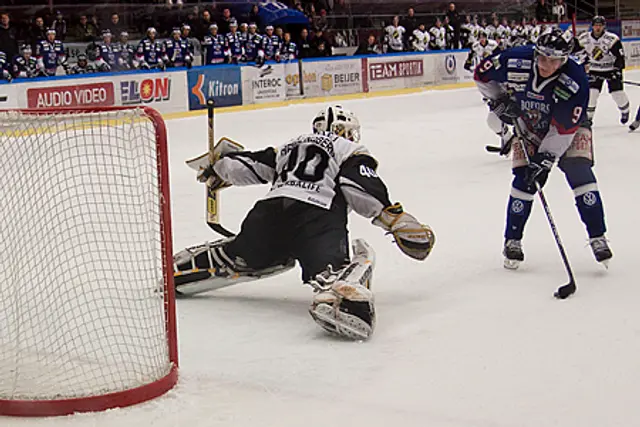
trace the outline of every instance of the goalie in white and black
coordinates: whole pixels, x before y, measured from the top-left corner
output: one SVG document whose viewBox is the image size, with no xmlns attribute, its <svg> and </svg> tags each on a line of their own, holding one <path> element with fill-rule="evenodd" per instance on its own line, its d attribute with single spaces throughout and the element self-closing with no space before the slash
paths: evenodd
<svg viewBox="0 0 640 427">
<path fill-rule="evenodd" d="M 620 38 L 616 34 L 606 30 L 606 19 L 601 16 L 595 16 L 592 21 L 592 31 L 581 34 L 578 39 L 586 54 L 587 59 L 585 65 L 589 78 L 590 95 L 587 113 L 590 120 L 593 119 L 600 94 L 606 80 L 609 92 L 616 103 L 621 114 L 620 122 L 625 125 L 628 121 L 630 108 L 629 99 L 624 91 L 623 78 L 623 71 L 625 67 L 625 56 Z"/>
<path fill-rule="evenodd" d="M 432 250 L 435 240 L 432 230 L 404 211 L 400 203 L 391 203 L 386 186 L 377 174 L 377 162 L 364 145 L 359 143 L 360 125 L 355 115 L 339 106 L 330 106 L 319 113 L 313 120 L 313 133 L 301 135 L 280 146 L 253 152 L 238 152 L 223 154 L 219 160 L 200 172 L 199 179 L 219 188 L 229 185 L 271 184 L 269 192 L 256 203 L 243 222 L 240 233 L 232 238 L 180 252 L 175 257 L 177 291 L 189 293 L 192 286 L 200 292 L 268 275 L 276 274 L 291 268 L 293 260 L 297 260 L 302 269 L 302 280 L 317 291 L 309 312 L 319 325 L 330 332 L 353 339 L 367 339 L 373 332 L 375 321 L 371 277 L 375 261 L 373 250 L 363 239 L 353 241 L 354 255 L 350 258 L 347 224 L 348 212 L 352 209 L 362 216 L 373 219 L 373 224 L 392 234 L 401 251 L 415 259 L 424 260 Z M 213 274 L 202 273 L 213 270 Z"/>
</svg>

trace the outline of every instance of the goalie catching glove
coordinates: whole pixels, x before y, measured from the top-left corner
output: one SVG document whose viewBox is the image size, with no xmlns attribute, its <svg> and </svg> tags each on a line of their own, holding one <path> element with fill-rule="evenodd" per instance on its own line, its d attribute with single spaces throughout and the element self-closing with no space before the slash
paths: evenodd
<svg viewBox="0 0 640 427">
<path fill-rule="evenodd" d="M 433 231 L 429 226 L 421 224 L 414 216 L 404 211 L 401 203 L 396 203 L 382 210 L 379 216 L 374 219 L 372 223 L 393 235 L 396 243 L 402 252 L 412 258 L 419 260 L 425 260 L 430 253 L 435 243 L 435 235 Z"/>
</svg>

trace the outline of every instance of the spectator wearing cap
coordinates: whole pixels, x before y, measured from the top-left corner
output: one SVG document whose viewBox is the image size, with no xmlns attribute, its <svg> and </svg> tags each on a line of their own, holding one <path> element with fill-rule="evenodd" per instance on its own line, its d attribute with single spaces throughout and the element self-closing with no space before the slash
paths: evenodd
<svg viewBox="0 0 640 427">
<path fill-rule="evenodd" d="M 0 51 L 4 52 L 7 56 L 9 62 L 11 59 L 18 54 L 17 32 L 10 22 L 10 17 L 8 13 L 0 13 Z"/>
<path fill-rule="evenodd" d="M 375 34 L 370 34 L 366 41 L 362 42 L 359 46 L 354 55 L 363 55 L 380 54 L 381 50 L 376 38 Z"/>
<path fill-rule="evenodd" d="M 41 41 L 46 39 L 46 32 L 47 30 L 45 26 L 43 17 L 38 16 L 34 20 L 34 22 L 30 29 L 29 34 L 29 41 L 32 48 L 32 51 L 36 51 L 37 44 Z"/>
<path fill-rule="evenodd" d="M 231 16 L 231 12 L 229 8 L 225 8 L 224 10 L 223 8 L 222 18 L 220 22 L 219 23 L 219 32 L 224 35 L 225 34 L 229 32 L 229 27 L 232 20 L 235 21 L 235 20 L 236 19 Z"/>
<path fill-rule="evenodd" d="M 301 29 L 300 37 L 298 41 L 299 58 L 307 58 L 315 56 L 315 49 L 313 44 L 309 36 L 308 30 L 305 28 Z"/>
<path fill-rule="evenodd" d="M 65 20 L 61 11 L 57 11 L 56 16 L 50 27 L 56 31 L 56 38 L 61 41 L 65 40 L 67 33 L 67 24 Z"/>
<path fill-rule="evenodd" d="M 109 23 L 105 25 L 105 29 L 108 29 L 111 33 L 111 34 L 115 36 L 119 35 L 122 31 L 125 31 L 125 28 L 121 21 L 118 13 L 114 12 L 111 16 Z"/>
<path fill-rule="evenodd" d="M 86 15 L 81 15 L 78 24 L 71 28 L 70 34 L 75 40 L 82 42 L 87 42 L 95 40 L 98 34 L 97 29 L 93 23 L 89 22 Z"/>
</svg>

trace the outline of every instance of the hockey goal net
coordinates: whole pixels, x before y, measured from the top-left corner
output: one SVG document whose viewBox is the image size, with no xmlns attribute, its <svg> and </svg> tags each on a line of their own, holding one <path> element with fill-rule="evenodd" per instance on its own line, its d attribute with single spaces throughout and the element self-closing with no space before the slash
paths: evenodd
<svg viewBox="0 0 640 427">
<path fill-rule="evenodd" d="M 169 390 L 177 381 L 177 352 L 173 282 L 166 130 L 161 116 L 151 108 L 113 108 L 109 109 L 40 111 L 30 110 L 0 111 L 0 329 L 0 415 L 56 415 L 126 406 L 153 398 Z"/>
</svg>

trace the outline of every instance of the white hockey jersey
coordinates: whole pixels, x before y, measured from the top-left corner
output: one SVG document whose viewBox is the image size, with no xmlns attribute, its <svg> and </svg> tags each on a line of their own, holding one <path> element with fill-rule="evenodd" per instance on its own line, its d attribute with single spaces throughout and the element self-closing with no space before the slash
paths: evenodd
<svg viewBox="0 0 640 427">
<path fill-rule="evenodd" d="M 391 51 L 403 51 L 403 38 L 406 31 L 404 27 L 400 26 L 395 27 L 392 25 L 390 25 L 385 28 L 385 38 L 388 46 Z"/>
<path fill-rule="evenodd" d="M 284 198 L 293 199 L 325 209 L 332 209 L 337 200 L 344 200 L 348 206 L 364 217 L 378 216 L 382 209 L 390 205 L 386 187 L 376 173 L 377 163 L 364 145 L 352 142 L 338 135 L 328 134 L 305 134 L 291 140 L 284 145 L 255 152 L 238 152 L 226 154 L 213 165 L 215 173 L 226 182 L 237 185 L 271 184 L 270 191 L 261 199 Z"/>
<path fill-rule="evenodd" d="M 536 26 L 529 25 L 528 32 L 529 40 L 530 42 L 535 44 L 537 41 L 541 34 L 541 26 L 539 25 L 534 25 Z"/>
<path fill-rule="evenodd" d="M 413 31 L 412 43 L 413 51 L 424 51 L 428 50 L 428 46 L 430 38 L 429 32 L 425 31 L 424 32 L 417 29 Z"/>
<path fill-rule="evenodd" d="M 509 39 L 511 34 L 511 30 L 508 26 L 500 25 L 496 28 L 496 34 L 500 35 L 500 36 L 503 40 L 507 40 Z"/>
<path fill-rule="evenodd" d="M 479 41 L 474 43 L 471 48 L 471 52 L 473 53 L 473 56 L 477 62 L 491 55 L 496 48 L 498 47 L 498 43 L 494 40 L 487 39 L 487 43 L 484 45 Z"/>
<path fill-rule="evenodd" d="M 622 43 L 617 35 L 606 30 L 600 37 L 595 38 L 592 32 L 586 32 L 580 35 L 578 39 L 580 44 L 586 52 L 590 66 L 590 71 L 601 72 L 609 72 L 621 67 L 624 68 L 624 53 Z"/>
<path fill-rule="evenodd" d="M 431 40 L 431 44 L 434 48 L 442 50 L 446 48 L 446 31 L 443 25 L 441 28 L 434 26 L 430 28 L 429 32 Z"/>
</svg>

